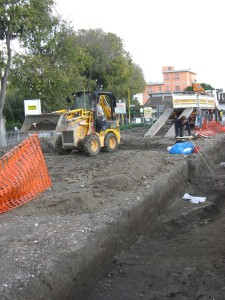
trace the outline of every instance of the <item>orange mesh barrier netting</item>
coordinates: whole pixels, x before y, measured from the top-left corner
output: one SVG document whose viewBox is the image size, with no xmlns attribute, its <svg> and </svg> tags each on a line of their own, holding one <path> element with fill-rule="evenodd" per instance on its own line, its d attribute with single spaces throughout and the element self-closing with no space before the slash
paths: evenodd
<svg viewBox="0 0 225 300">
<path fill-rule="evenodd" d="M 34 134 L 28 138 L 2 157 L 0 159 L 0 213 L 2 213 L 26 203 L 51 186 L 51 180 L 48 171 L 41 148 L 39 139 L 37 134 Z"/>
<path fill-rule="evenodd" d="M 208 123 L 204 120 L 201 129 L 197 128 L 195 128 L 195 132 L 200 135 L 205 136 L 211 136 L 215 135 L 219 133 L 225 133 L 225 128 L 220 122 L 214 121 L 214 120 Z"/>
</svg>

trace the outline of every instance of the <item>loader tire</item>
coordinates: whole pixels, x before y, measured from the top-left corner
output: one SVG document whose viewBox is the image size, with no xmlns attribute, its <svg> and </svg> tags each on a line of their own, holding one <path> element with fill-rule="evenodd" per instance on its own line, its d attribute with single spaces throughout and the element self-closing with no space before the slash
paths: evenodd
<svg viewBox="0 0 225 300">
<path fill-rule="evenodd" d="M 60 135 L 56 138 L 55 145 L 55 150 L 58 154 L 63 155 L 69 154 L 71 153 L 72 149 L 63 149 L 62 146 L 62 135 Z"/>
<path fill-rule="evenodd" d="M 96 156 L 100 151 L 100 142 L 99 138 L 96 134 L 92 134 L 87 136 L 86 136 L 83 141 L 83 147 L 84 151 L 87 156 Z"/>
<path fill-rule="evenodd" d="M 115 152 L 117 150 L 118 146 L 118 140 L 116 136 L 113 132 L 110 132 L 106 134 L 104 142 L 104 150 L 107 152 Z"/>
<path fill-rule="evenodd" d="M 77 146 L 77 151 L 80 152 L 84 152 L 83 140 L 79 142 Z"/>
</svg>

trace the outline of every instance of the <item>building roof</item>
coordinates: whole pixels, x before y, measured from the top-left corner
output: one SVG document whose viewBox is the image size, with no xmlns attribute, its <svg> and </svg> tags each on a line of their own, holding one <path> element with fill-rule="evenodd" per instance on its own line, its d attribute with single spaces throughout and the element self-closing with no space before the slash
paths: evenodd
<svg viewBox="0 0 225 300">
<path fill-rule="evenodd" d="M 146 103 L 145 102 L 144 107 L 150 107 L 154 106 L 152 107 L 162 104 L 162 96 L 160 96 L 158 97 L 151 98 L 151 96 Z"/>
<path fill-rule="evenodd" d="M 172 93 L 170 92 L 167 92 L 163 93 L 156 93 L 150 94 L 150 96 L 148 100 L 147 100 L 143 106 L 145 107 L 149 107 L 149 106 L 153 107 L 164 104 L 165 105 L 166 103 L 164 102 L 168 102 L 168 101 L 172 103 Z"/>
<path fill-rule="evenodd" d="M 163 70 L 162 73 L 174 73 L 177 72 L 175 73 L 182 72 L 188 72 L 196 75 L 197 74 L 189 69 L 181 69 L 179 70 Z"/>
<path fill-rule="evenodd" d="M 151 82 L 147 83 L 147 85 L 164 85 L 166 83 L 162 82 Z"/>
</svg>

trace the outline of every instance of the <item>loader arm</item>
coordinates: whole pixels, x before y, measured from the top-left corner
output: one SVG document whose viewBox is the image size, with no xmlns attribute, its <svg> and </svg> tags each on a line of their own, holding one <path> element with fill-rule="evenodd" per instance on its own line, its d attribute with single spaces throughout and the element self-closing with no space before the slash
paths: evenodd
<svg viewBox="0 0 225 300">
<path fill-rule="evenodd" d="M 111 109 L 104 95 L 101 95 L 100 98 L 99 103 L 103 110 L 105 114 L 106 119 L 111 119 Z"/>
</svg>

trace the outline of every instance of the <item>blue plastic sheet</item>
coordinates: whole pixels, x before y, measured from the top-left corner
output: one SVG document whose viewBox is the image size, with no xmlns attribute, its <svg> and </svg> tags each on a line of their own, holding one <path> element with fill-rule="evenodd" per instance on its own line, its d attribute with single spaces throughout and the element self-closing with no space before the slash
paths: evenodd
<svg viewBox="0 0 225 300">
<path fill-rule="evenodd" d="M 170 154 L 189 154 L 193 152 L 194 148 L 194 146 L 192 142 L 185 142 L 181 143 L 177 143 L 172 146 L 169 151 Z"/>
</svg>

